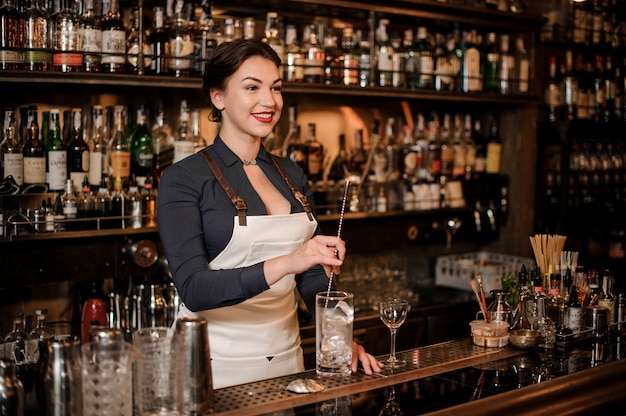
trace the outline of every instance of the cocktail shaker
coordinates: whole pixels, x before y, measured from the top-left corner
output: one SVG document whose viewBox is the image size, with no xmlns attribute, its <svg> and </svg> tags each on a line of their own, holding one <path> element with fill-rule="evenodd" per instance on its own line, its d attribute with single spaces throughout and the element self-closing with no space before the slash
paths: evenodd
<svg viewBox="0 0 626 416">
<path fill-rule="evenodd" d="M 178 385 L 182 386 L 183 408 L 183 414 L 203 414 L 212 410 L 214 403 L 207 322 L 205 318 L 193 318 L 183 317 L 176 320 L 173 342 L 174 350 L 181 356 L 178 360 L 179 369 L 178 374 L 180 378 Z"/>
<path fill-rule="evenodd" d="M 80 358 L 80 344 L 78 340 L 69 340 L 54 341 L 49 344 L 48 360 L 44 375 L 44 383 L 46 394 L 46 400 L 47 414 L 57 416 L 70 416 L 82 413 L 82 392 Z"/>
</svg>

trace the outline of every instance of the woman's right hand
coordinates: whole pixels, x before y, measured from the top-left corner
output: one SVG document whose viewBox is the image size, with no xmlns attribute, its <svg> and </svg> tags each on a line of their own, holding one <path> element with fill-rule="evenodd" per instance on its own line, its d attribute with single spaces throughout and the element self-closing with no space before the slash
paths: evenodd
<svg viewBox="0 0 626 416">
<path fill-rule="evenodd" d="M 264 271 L 267 283 L 270 286 L 288 274 L 296 274 L 301 273 L 317 265 L 322 265 L 328 277 L 330 277 L 331 272 L 338 275 L 346 253 L 345 243 L 341 238 L 330 236 L 318 235 L 311 239 L 294 251 L 288 254 L 264 261 Z"/>
</svg>

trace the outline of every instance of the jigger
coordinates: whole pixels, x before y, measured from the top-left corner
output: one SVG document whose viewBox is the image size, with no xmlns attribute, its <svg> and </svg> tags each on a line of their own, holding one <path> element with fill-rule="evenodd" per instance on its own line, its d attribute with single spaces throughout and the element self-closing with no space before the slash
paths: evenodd
<svg viewBox="0 0 626 416">
<path fill-rule="evenodd" d="M 182 385 L 183 409 L 183 414 L 202 414 L 212 411 L 214 402 L 207 323 L 205 318 L 194 318 L 182 317 L 176 320 L 173 343 L 176 345 L 174 350 L 180 354 L 179 367 L 180 385 Z"/>
</svg>

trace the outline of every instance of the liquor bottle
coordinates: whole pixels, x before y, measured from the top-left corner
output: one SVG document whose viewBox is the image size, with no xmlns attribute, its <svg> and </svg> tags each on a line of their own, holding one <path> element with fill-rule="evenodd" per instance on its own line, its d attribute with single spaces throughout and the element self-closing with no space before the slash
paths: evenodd
<svg viewBox="0 0 626 416">
<path fill-rule="evenodd" d="M 371 168 L 371 172 L 368 172 L 368 176 L 373 173 L 374 182 L 378 184 L 383 184 L 387 182 L 387 169 L 388 161 L 386 149 L 386 144 L 380 132 L 380 122 L 378 119 L 374 119 L 372 125 L 370 146 L 374 149 L 373 152 Z"/>
<path fill-rule="evenodd" d="M 151 131 L 147 124 L 147 109 L 142 105 L 137 112 L 137 123 L 130 137 L 131 167 L 131 173 L 135 173 L 137 183 L 141 186 L 145 181 L 148 175 L 152 173 L 154 162 L 154 146 Z"/>
<path fill-rule="evenodd" d="M 349 176 L 350 172 L 350 163 L 348 155 L 346 148 L 345 138 L 345 134 L 340 134 L 338 140 L 338 152 L 330 166 L 328 174 L 328 180 L 332 180 L 338 182 L 342 181 Z"/>
<path fill-rule="evenodd" d="M 616 106 L 617 82 L 622 81 L 623 85 L 623 80 L 616 79 L 615 71 L 613 65 L 611 56 L 607 54 L 605 65 L 604 77 L 606 96 L 606 105 L 604 115 L 604 121 L 607 122 L 613 121 L 616 117 Z"/>
<path fill-rule="evenodd" d="M 470 114 L 466 114 L 464 119 L 463 132 L 463 141 L 466 149 L 465 158 L 465 180 L 471 179 L 471 178 L 475 169 L 476 163 L 476 151 L 477 151 L 473 133 L 474 133 Z"/>
<path fill-rule="evenodd" d="M 65 220 L 69 220 L 65 226 L 66 230 L 74 230 L 78 229 L 78 223 L 74 221 L 77 217 L 78 211 L 77 203 L 77 199 L 74 191 L 74 187 L 72 179 L 67 179 L 65 185 L 64 193 L 60 195 L 59 199 L 61 200 L 62 210 L 63 215 Z"/>
<path fill-rule="evenodd" d="M 431 112 L 427 125 L 428 155 L 427 165 L 428 173 L 428 181 L 432 182 L 438 179 L 441 173 L 441 154 L 440 129 L 439 117 L 435 112 Z"/>
<path fill-rule="evenodd" d="M 142 227 L 143 221 L 142 217 L 143 213 L 142 204 L 142 199 L 137 182 L 136 178 L 134 173 L 131 173 L 131 177 L 127 196 L 126 201 L 127 204 L 126 211 L 130 217 L 129 223 L 129 227 L 133 229 L 138 229 Z"/>
<path fill-rule="evenodd" d="M 110 139 L 107 153 L 109 154 L 109 162 L 111 173 L 111 178 L 114 180 L 119 177 L 122 183 L 127 182 L 130 176 L 131 164 L 131 156 L 129 143 L 125 128 L 124 106 L 118 104 L 114 109 L 114 130 L 112 138 Z"/>
<path fill-rule="evenodd" d="M 194 144 L 195 152 L 199 152 L 209 145 L 209 144 L 205 137 L 202 135 L 200 125 L 200 109 L 193 109 L 191 112 L 191 128 L 192 140 Z"/>
<path fill-rule="evenodd" d="M 588 282 L 588 287 L 583 306 L 585 307 L 589 306 L 596 305 L 601 297 L 602 291 L 600 284 L 599 278 L 599 274 L 598 270 L 590 269 L 587 276 Z"/>
<path fill-rule="evenodd" d="M 543 291 L 543 278 L 538 268 L 534 268 L 536 269 L 530 271 L 530 278 L 532 286 L 532 291 L 528 297 L 527 308 L 527 317 L 533 329 L 540 316 L 540 310 L 539 299 L 543 299 L 545 295 Z"/>
<path fill-rule="evenodd" d="M 193 73 L 199 76 L 203 76 L 205 72 L 205 68 L 206 64 L 211 57 L 215 49 L 219 43 L 220 34 L 216 27 L 216 23 L 212 17 L 211 2 L 206 0 L 203 4 L 202 12 L 198 20 L 196 29 L 193 34 L 194 40 L 194 52 Z M 161 18 L 161 27 L 162 25 L 162 16 Z M 159 30 L 156 26 L 155 30 Z"/>
<path fill-rule="evenodd" d="M 23 42 L 24 48 L 24 69 L 35 71 L 48 71 L 52 69 L 52 56 L 49 50 L 51 46 L 49 33 L 51 29 L 51 25 L 48 13 L 41 0 L 33 0 L 29 7 L 25 10 L 24 29 L 24 38 Z"/>
<path fill-rule="evenodd" d="M 595 57 L 594 87 L 595 95 L 595 122 L 606 122 L 607 106 L 607 93 L 604 70 L 604 60 L 602 55 L 598 54 Z"/>
<path fill-rule="evenodd" d="M 567 50 L 565 53 L 565 69 L 563 73 L 563 84 L 565 111 L 567 120 L 571 120 L 575 119 L 577 115 L 578 89 L 578 82 L 574 70 L 573 56 L 571 50 Z"/>
<path fill-rule="evenodd" d="M 168 65 L 167 60 L 170 53 L 169 35 L 166 30 L 164 24 L 164 8 L 156 5 L 153 10 L 154 14 L 153 29 L 150 36 L 149 44 L 151 45 L 152 53 L 152 58 L 150 68 L 150 73 L 158 75 L 168 75 Z M 205 55 L 204 59 L 208 59 Z"/>
<path fill-rule="evenodd" d="M 191 75 L 192 64 L 194 49 L 194 43 L 192 33 L 188 26 L 188 22 L 185 15 L 184 0 L 177 0 L 175 6 L 175 15 L 170 32 L 169 42 L 170 44 L 170 56 L 167 62 L 170 75 L 178 77 L 187 77 Z"/>
<path fill-rule="evenodd" d="M 546 313 L 545 297 L 538 298 L 538 315 L 536 320 L 533 325 L 533 329 L 539 332 L 541 336 L 541 342 L 537 345 L 541 348 L 549 349 L 553 348 L 556 341 L 556 327 L 555 323 Z"/>
<path fill-rule="evenodd" d="M 583 57 L 581 54 L 577 54 L 575 60 L 575 65 L 574 76 L 577 81 L 577 97 L 575 105 L 576 105 L 576 114 L 575 118 L 580 119 L 589 119 L 589 102 L 593 100 L 589 97 L 593 95 L 593 87 L 590 88 L 589 81 L 585 69 L 585 65 Z"/>
<path fill-rule="evenodd" d="M 83 70 L 87 72 L 100 72 L 100 55 L 102 52 L 102 17 L 97 14 L 95 4 L 95 0 L 84 0 L 84 5 L 83 12 L 80 19 L 80 34 L 82 38 L 83 66 Z"/>
<path fill-rule="evenodd" d="M 98 191 L 95 197 L 96 199 L 96 212 L 97 216 L 101 218 L 105 218 L 111 215 L 112 208 L 111 207 L 111 196 L 108 190 L 106 175 L 103 175 Z M 109 221 L 101 219 L 100 224 L 101 228 L 111 228 L 113 224 Z"/>
<path fill-rule="evenodd" d="M 486 149 L 486 159 L 485 172 L 488 174 L 495 174 L 493 175 L 500 174 L 502 149 L 502 142 L 498 133 L 498 123 L 495 117 L 490 117 L 491 121 L 490 131 Z"/>
<path fill-rule="evenodd" d="M 7 70 L 22 69 L 24 62 L 23 41 L 24 37 L 25 21 L 24 15 L 16 5 L 16 0 L 5 0 L 0 7 L 0 69 Z"/>
<path fill-rule="evenodd" d="M 99 105 L 95 105 L 92 109 L 92 124 L 91 136 L 88 143 L 89 145 L 89 183 L 95 187 L 100 184 L 104 170 L 106 154 L 107 139 L 106 135 L 107 131 L 105 127 L 104 110 L 103 106 Z"/>
<path fill-rule="evenodd" d="M 557 328 L 565 324 L 565 301 L 561 295 L 561 273 L 552 273 L 550 276 L 548 294 L 545 302 L 546 314 L 555 324 Z"/>
<path fill-rule="evenodd" d="M 47 155 L 47 166 L 49 190 L 54 191 L 61 191 L 64 189 L 66 180 L 68 175 L 68 154 L 62 139 L 60 123 L 60 116 L 58 107 L 50 110 L 50 116 L 48 122 L 48 137 L 45 142 L 45 146 Z"/>
<path fill-rule="evenodd" d="M 341 83 L 348 86 L 352 85 L 353 86 L 359 85 L 359 59 L 357 45 L 355 39 L 353 26 L 350 24 L 346 24 L 342 31 L 341 45 L 342 63 Z"/>
<path fill-rule="evenodd" d="M 573 27 L 572 32 L 573 42 L 576 44 L 587 44 L 589 39 L 588 32 L 588 2 L 572 2 L 572 21 Z"/>
<path fill-rule="evenodd" d="M 452 140 L 452 146 L 454 150 L 454 155 L 452 171 L 452 177 L 461 179 L 465 176 L 467 163 L 466 164 L 467 144 L 464 139 L 463 135 L 464 131 L 463 124 L 462 115 L 457 112 L 454 117 Z"/>
<path fill-rule="evenodd" d="M 17 366 L 28 364 L 28 356 L 26 350 L 26 345 L 29 337 L 25 330 L 24 313 L 20 311 L 17 311 L 12 313 L 12 330 L 4 337 L 5 348 L 5 352 L 9 357 L 13 358 Z M 20 381 L 24 383 L 24 379 Z"/>
<path fill-rule="evenodd" d="M 309 83 L 318 84 L 323 82 L 324 74 L 324 63 L 325 59 L 324 52 L 320 44 L 317 27 L 315 24 L 307 25 L 307 32 L 302 46 L 302 50 L 304 70 L 303 73 L 305 82 Z"/>
<path fill-rule="evenodd" d="M 514 89 L 515 93 L 522 95 L 530 93 L 530 58 L 525 46 L 524 38 L 520 36 L 516 40 L 515 63 L 515 87 Z"/>
<path fill-rule="evenodd" d="M 291 103 L 288 109 L 289 130 L 283 143 L 283 157 L 287 158 L 297 164 L 306 172 L 306 150 L 300 134 L 300 127 L 297 123 L 297 103 Z"/>
<path fill-rule="evenodd" d="M 155 124 L 152 129 L 152 134 L 154 141 L 154 154 L 155 160 L 153 165 L 154 169 L 153 176 L 157 183 L 162 173 L 166 167 L 172 164 L 174 153 L 174 149 L 173 144 L 174 140 L 171 129 L 168 124 L 166 118 L 165 110 L 162 107 L 158 109 Z"/>
<path fill-rule="evenodd" d="M 363 129 L 357 129 L 355 132 L 354 142 L 354 146 L 350 155 L 350 173 L 360 177 L 363 175 L 363 171 L 367 162 L 367 153 L 363 146 Z"/>
<path fill-rule="evenodd" d="M 230 18 L 226 18 L 225 20 L 224 18 L 224 28 L 222 37 L 220 43 L 227 42 L 231 42 L 237 38 L 235 34 L 235 30 L 234 19 Z"/>
<path fill-rule="evenodd" d="M 77 224 L 77 228 L 82 229 L 96 229 L 96 222 L 91 220 L 93 218 L 97 216 L 96 207 L 96 198 L 90 186 L 88 175 L 84 175 L 81 187 L 81 191 L 76 195 L 77 203 L 77 218 L 83 220 Z"/>
<path fill-rule="evenodd" d="M 71 140 L 68 146 L 68 166 L 69 176 L 72 180 L 74 185 L 74 191 L 77 193 L 81 191 L 83 179 L 89 173 L 89 162 L 90 160 L 89 147 L 84 139 L 83 119 L 82 109 L 78 108 L 72 108 L 72 129 Z"/>
<path fill-rule="evenodd" d="M 285 81 L 290 82 L 304 82 L 304 57 L 298 41 L 297 27 L 292 24 L 286 25 L 285 44 Z"/>
<path fill-rule="evenodd" d="M 612 272 L 609 270 L 605 270 L 603 276 L 602 290 L 602 294 L 600 298 L 597 303 L 599 307 L 600 306 L 607 308 L 607 325 L 611 325 L 616 322 L 616 297 L 613 292 L 614 283 L 615 281 Z"/>
<path fill-rule="evenodd" d="M 156 200 L 157 198 L 155 189 L 153 188 L 153 184 L 152 177 L 148 176 L 144 185 L 142 196 L 142 203 L 143 225 L 145 227 L 157 227 L 156 216 Z"/>
<path fill-rule="evenodd" d="M 145 30 L 142 33 L 142 26 L 139 20 L 139 9 L 133 9 L 132 14 L 131 23 L 127 29 L 126 36 L 126 72 L 133 74 L 137 74 L 141 75 L 148 72 L 152 62 L 152 49 L 148 42 L 148 36 Z"/>
<path fill-rule="evenodd" d="M 0 145 L 2 157 L 2 162 L 3 172 L 2 177 L 3 181 L 7 177 L 12 176 L 18 186 L 23 185 L 24 165 L 23 156 L 19 138 L 17 135 L 17 130 L 15 122 L 15 110 L 13 107 L 5 108 L 3 128 L 4 138 Z"/>
<path fill-rule="evenodd" d="M 399 150 L 398 165 L 398 170 L 403 181 L 408 184 L 416 182 L 418 174 L 418 154 L 414 136 L 413 135 L 410 126 L 406 125 L 403 128 L 403 139 Z"/>
<path fill-rule="evenodd" d="M 376 31 L 376 63 L 377 75 L 376 86 L 387 87 L 392 86 L 393 66 L 393 60 L 394 48 L 389 39 L 388 31 L 389 21 L 388 19 L 379 19 L 379 25 Z"/>
<path fill-rule="evenodd" d="M 278 14 L 275 12 L 267 12 L 266 17 L 265 36 L 264 41 L 268 43 L 277 54 L 281 60 L 281 63 L 285 62 L 286 55 L 285 52 L 285 44 L 281 35 Z M 282 79 L 284 76 L 285 72 L 283 64 L 282 64 L 279 72 Z"/>
<path fill-rule="evenodd" d="M 47 321 L 48 309 L 46 308 L 37 308 L 35 311 L 36 324 L 30 332 L 29 335 L 29 339 L 36 340 L 40 342 L 48 342 L 53 340 L 55 336 L 54 330 L 48 325 Z"/>
<path fill-rule="evenodd" d="M 583 307 L 579 299 L 576 286 L 572 285 L 569 292 L 567 306 L 567 320 L 566 327 L 575 333 L 580 331 L 583 324 Z"/>
<path fill-rule="evenodd" d="M 560 77 L 557 71 L 557 65 L 556 56 L 552 55 L 549 62 L 549 78 L 546 89 L 545 96 L 545 102 L 547 109 L 547 115 L 548 121 L 553 122 L 558 121 L 560 117 L 559 111 L 561 107 L 562 100 L 561 93 L 561 82 Z"/>
<path fill-rule="evenodd" d="M 434 53 L 431 42 L 428 36 L 428 32 L 426 27 L 420 26 L 417 30 L 417 37 L 416 52 L 418 56 L 419 64 L 419 73 L 418 88 L 430 89 L 434 88 L 434 75 L 435 71 L 434 58 Z"/>
<path fill-rule="evenodd" d="M 325 35 L 323 39 L 324 60 L 324 84 L 329 85 L 338 84 L 342 84 L 342 78 L 343 56 L 338 45 L 338 40 L 333 31 L 336 29 L 333 27 L 327 27 Z"/>
<path fill-rule="evenodd" d="M 127 196 L 124 190 L 122 176 L 115 176 L 114 179 L 113 191 L 111 194 L 111 216 L 116 217 L 112 222 L 114 228 L 120 228 L 125 229 L 128 223 L 126 216 L 128 215 L 126 202 Z"/>
<path fill-rule="evenodd" d="M 52 67 L 54 71 L 69 72 L 73 72 L 82 71 L 83 67 L 82 42 L 81 36 L 80 19 L 77 8 L 77 3 L 70 0 L 64 0 L 60 11 L 54 15 L 53 22 L 53 26 L 52 47 L 53 51 L 52 56 Z"/>
<path fill-rule="evenodd" d="M 125 71 L 126 37 L 126 32 L 124 24 L 120 14 L 118 0 L 103 0 L 102 9 L 102 22 L 101 26 L 102 30 L 102 49 L 101 66 L 102 72 L 111 73 L 122 73 Z"/>
<path fill-rule="evenodd" d="M 365 31 L 359 31 L 360 35 L 358 42 L 359 79 L 359 86 L 364 88 L 374 84 L 372 69 L 372 55 L 371 57 L 369 34 Z"/>
<path fill-rule="evenodd" d="M 190 113 L 190 109 L 187 104 L 187 100 L 182 100 L 180 110 L 179 125 L 174 144 L 174 153 L 173 164 L 195 153 L 195 145 L 193 141 L 189 120 Z"/>
<path fill-rule="evenodd" d="M 402 58 L 404 62 L 403 69 L 405 75 L 406 87 L 410 89 L 414 89 L 418 88 L 419 80 L 419 54 L 416 48 L 412 29 L 406 29 L 404 33 L 401 50 L 403 55 Z"/>
<path fill-rule="evenodd" d="M 24 144 L 22 150 L 24 165 L 24 185 L 41 184 L 46 182 L 46 163 L 44 147 L 40 139 L 40 133 L 38 121 L 38 113 L 37 106 L 32 105 L 28 107 L 27 136 Z"/>
<path fill-rule="evenodd" d="M 307 131 L 307 140 L 305 140 L 307 176 L 309 180 L 314 181 L 322 180 L 323 176 L 324 147 L 317 139 L 316 134 L 316 123 L 309 123 Z"/>
<path fill-rule="evenodd" d="M 462 47 L 463 55 L 461 61 L 462 87 L 462 92 L 474 92 L 482 90 L 481 73 L 481 59 L 480 52 L 476 43 L 476 31 L 472 30 L 464 33 L 464 41 Z"/>
<path fill-rule="evenodd" d="M 425 118 L 422 113 L 418 113 L 416 117 L 414 138 L 415 140 L 416 164 L 417 172 L 417 179 L 420 184 L 424 184 L 428 177 L 429 168 L 427 164 L 429 160 L 428 151 L 428 142 L 425 131 Z"/>
<path fill-rule="evenodd" d="M 451 127 L 450 114 L 444 113 L 443 122 L 440 134 L 441 156 L 441 175 L 442 175 L 448 178 L 452 176 L 454 164 L 454 159 L 455 157 L 452 133 Z"/>
<path fill-rule="evenodd" d="M 515 57 L 510 51 L 510 38 L 508 34 L 500 34 L 500 51 L 499 90 L 500 94 L 507 95 L 513 93 L 513 81 L 515 78 Z"/>
<path fill-rule="evenodd" d="M 256 22 L 254 18 L 252 17 L 247 17 L 243 19 L 242 30 L 242 38 L 248 40 L 255 38 Z"/>
<path fill-rule="evenodd" d="M 500 67 L 501 63 L 500 54 L 496 41 L 496 36 L 495 32 L 489 32 L 487 36 L 487 40 L 485 44 L 481 58 L 481 74 L 483 82 L 483 92 L 497 93 L 500 92 L 499 79 Z"/>
</svg>

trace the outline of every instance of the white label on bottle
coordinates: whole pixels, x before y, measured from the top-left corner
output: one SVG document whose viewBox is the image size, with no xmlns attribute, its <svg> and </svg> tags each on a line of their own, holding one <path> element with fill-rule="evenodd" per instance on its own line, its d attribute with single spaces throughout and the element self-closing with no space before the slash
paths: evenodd
<svg viewBox="0 0 626 416">
<path fill-rule="evenodd" d="M 168 60 L 168 65 L 171 70 L 186 70 L 190 68 L 194 50 L 194 43 L 190 36 L 180 36 L 170 40 L 170 46 L 171 56 Z"/>
<path fill-rule="evenodd" d="M 4 173 L 5 177 L 11 175 L 17 184 L 17 185 L 21 186 L 23 183 L 23 176 L 24 170 L 23 155 L 20 153 L 4 153 Z"/>
<path fill-rule="evenodd" d="M 75 201 L 64 201 L 63 204 L 63 213 L 65 217 L 65 218 L 70 219 L 76 218 L 77 214 L 77 206 Z"/>
<path fill-rule="evenodd" d="M 430 83 L 432 79 L 434 70 L 434 61 L 432 56 L 428 55 L 423 55 L 425 56 L 420 56 L 420 81 L 421 85 L 425 85 Z"/>
<path fill-rule="evenodd" d="M 38 184 L 46 182 L 46 161 L 45 157 L 24 157 L 24 182 L 28 184 Z"/>
<path fill-rule="evenodd" d="M 50 190 L 55 191 L 63 190 L 67 176 L 67 152 L 64 150 L 56 151 L 48 151 L 48 181 Z"/>
<path fill-rule="evenodd" d="M 470 48 L 465 51 L 464 61 L 463 82 L 464 87 L 463 90 L 467 92 L 472 91 L 477 91 L 481 90 L 480 57 L 480 52 L 475 48 Z"/>
<path fill-rule="evenodd" d="M 388 47 L 384 45 L 381 45 L 378 54 L 378 62 L 377 67 L 379 71 L 387 72 L 391 72 L 393 69 L 393 48 Z"/>
<path fill-rule="evenodd" d="M 130 165 L 131 155 L 129 151 L 112 151 L 111 156 L 110 165 L 112 173 L 111 177 L 115 178 L 119 176 L 123 178 L 130 176 Z"/>
<path fill-rule="evenodd" d="M 90 158 L 89 163 L 89 173 L 88 178 L 91 185 L 97 185 L 101 182 L 103 171 L 103 154 L 100 152 L 96 152 L 92 151 L 89 155 Z"/>
<path fill-rule="evenodd" d="M 195 153 L 194 143 L 190 141 L 174 141 L 174 158 L 173 163 L 175 163 L 186 158 L 187 157 Z"/>
<path fill-rule="evenodd" d="M 90 28 L 83 28 L 82 31 L 83 42 L 83 46 L 82 50 L 85 52 L 102 52 L 102 31 L 96 29 Z"/>
<path fill-rule="evenodd" d="M 126 48 L 125 39 L 126 36 L 124 31 L 114 30 L 106 30 L 102 32 L 102 54 L 103 52 L 102 61 L 103 64 L 124 64 Z"/>
<path fill-rule="evenodd" d="M 582 314 L 582 309 L 578 308 L 568 307 L 568 322 L 567 327 L 574 332 L 578 332 L 581 330 Z"/>
</svg>

